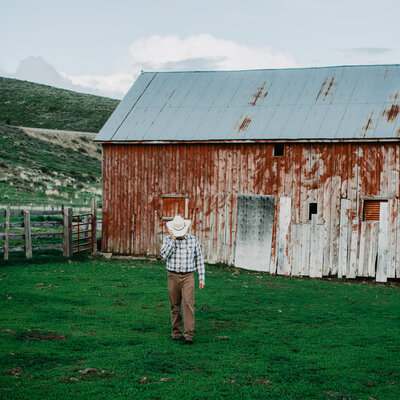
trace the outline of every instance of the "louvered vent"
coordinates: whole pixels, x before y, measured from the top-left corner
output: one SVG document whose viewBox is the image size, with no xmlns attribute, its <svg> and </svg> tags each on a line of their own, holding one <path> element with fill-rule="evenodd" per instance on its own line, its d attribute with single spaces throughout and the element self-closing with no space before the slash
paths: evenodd
<svg viewBox="0 0 400 400">
<path fill-rule="evenodd" d="M 367 221 L 379 221 L 380 207 L 381 202 L 387 202 L 387 200 L 365 200 L 364 203 L 364 220 Z"/>
</svg>

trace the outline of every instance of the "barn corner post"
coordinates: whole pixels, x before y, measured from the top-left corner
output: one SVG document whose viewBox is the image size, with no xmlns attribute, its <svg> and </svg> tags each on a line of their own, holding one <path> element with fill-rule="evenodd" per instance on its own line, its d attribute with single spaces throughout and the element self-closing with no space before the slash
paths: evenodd
<svg viewBox="0 0 400 400">
<path fill-rule="evenodd" d="M 72 208 L 68 207 L 64 207 L 66 208 L 63 208 L 63 256 L 66 257 L 72 257 L 73 253 L 72 230 L 72 219 L 73 221 L 72 214 Z"/>
<path fill-rule="evenodd" d="M 91 206 L 92 222 L 92 245 L 93 243 L 92 250 L 92 254 L 95 255 L 97 254 L 97 200 L 96 198 L 92 198 Z"/>
</svg>

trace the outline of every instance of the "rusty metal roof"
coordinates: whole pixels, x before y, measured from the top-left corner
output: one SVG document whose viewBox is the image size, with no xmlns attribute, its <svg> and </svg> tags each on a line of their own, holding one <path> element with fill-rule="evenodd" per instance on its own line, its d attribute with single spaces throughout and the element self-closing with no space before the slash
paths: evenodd
<svg viewBox="0 0 400 400">
<path fill-rule="evenodd" d="M 353 66 L 293 69 L 200 72 L 176 72 L 142 73 L 96 137 L 96 141 L 116 142 L 135 141 L 221 141 L 262 140 L 381 139 L 400 139 L 400 65 L 378 65 L 374 66 Z"/>
</svg>

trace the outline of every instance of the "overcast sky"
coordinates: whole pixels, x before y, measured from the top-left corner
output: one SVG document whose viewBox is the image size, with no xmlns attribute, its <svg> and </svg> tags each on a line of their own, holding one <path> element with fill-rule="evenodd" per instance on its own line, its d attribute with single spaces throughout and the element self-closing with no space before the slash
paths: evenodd
<svg viewBox="0 0 400 400">
<path fill-rule="evenodd" d="M 399 22 L 400 0 L 195 0 L 112 0 L 0 0 L 0 76 L 14 77 L 121 99 L 142 71 L 199 70 L 217 70 L 306 67 L 359 64 L 384 64 L 400 62 Z"/>
</svg>

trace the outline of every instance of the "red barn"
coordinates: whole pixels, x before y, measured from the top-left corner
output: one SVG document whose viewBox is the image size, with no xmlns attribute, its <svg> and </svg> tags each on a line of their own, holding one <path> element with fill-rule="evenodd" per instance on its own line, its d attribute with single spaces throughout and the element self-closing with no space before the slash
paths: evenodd
<svg viewBox="0 0 400 400">
<path fill-rule="evenodd" d="M 400 65 L 386 65 L 272 70 L 197 72 L 142 73 L 95 139 L 103 147 L 103 215 L 102 250 L 116 254 L 154 256 L 158 254 L 167 221 L 178 213 L 192 220 L 191 232 L 199 237 L 206 260 L 234 265 L 245 268 L 287 275 L 357 277 L 374 277 L 379 281 L 400 277 L 400 224 L 399 209 L 400 133 Z"/>
</svg>

